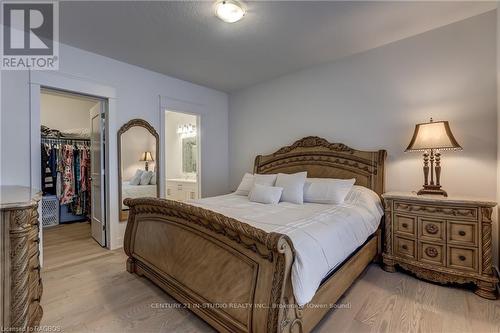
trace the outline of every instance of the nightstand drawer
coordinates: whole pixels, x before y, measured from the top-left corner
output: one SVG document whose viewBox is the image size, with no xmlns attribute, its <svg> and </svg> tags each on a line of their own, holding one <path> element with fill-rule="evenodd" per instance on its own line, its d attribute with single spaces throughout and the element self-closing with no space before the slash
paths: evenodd
<svg viewBox="0 0 500 333">
<path fill-rule="evenodd" d="M 416 250 L 415 241 L 413 240 L 395 236 L 394 241 L 394 250 L 396 255 L 413 259 L 416 259 Z"/>
<path fill-rule="evenodd" d="M 395 215 L 394 213 L 394 224 L 395 232 L 398 233 L 406 235 L 411 236 L 415 235 L 415 232 L 417 224 L 417 217 L 415 216 L 405 215 L 396 213 Z"/>
<path fill-rule="evenodd" d="M 394 201 L 394 209 L 396 212 L 416 214 L 423 215 L 431 215 L 434 217 L 453 218 L 474 220 L 478 220 L 478 209 L 475 207 L 468 207 L 464 206 L 462 207 L 449 205 L 451 206 L 424 204 L 412 203 L 408 202 Z"/>
<path fill-rule="evenodd" d="M 447 257 L 447 267 L 464 270 L 477 271 L 478 269 L 478 256 L 477 249 L 473 248 L 465 248 L 453 246 L 448 246 Z"/>
<path fill-rule="evenodd" d="M 456 244 L 468 246 L 478 246 L 478 226 L 476 223 L 472 223 L 455 221 L 447 221 L 448 226 L 447 231 L 448 236 L 447 238 L 449 244 Z"/>
<path fill-rule="evenodd" d="M 437 244 L 425 242 L 419 242 L 418 256 L 419 258 L 418 260 L 422 262 L 442 266 L 446 266 L 446 246 L 441 244 Z"/>
<path fill-rule="evenodd" d="M 424 240 L 442 242 L 446 242 L 446 221 L 439 219 L 433 219 L 424 217 L 420 217 L 418 221 L 418 238 Z"/>
</svg>

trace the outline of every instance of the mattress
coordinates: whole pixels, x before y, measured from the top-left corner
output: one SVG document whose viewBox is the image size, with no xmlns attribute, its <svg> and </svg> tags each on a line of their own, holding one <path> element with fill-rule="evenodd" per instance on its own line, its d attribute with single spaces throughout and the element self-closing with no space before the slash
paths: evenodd
<svg viewBox="0 0 500 333">
<path fill-rule="evenodd" d="M 122 199 L 130 198 L 149 197 L 157 197 L 157 185 L 130 185 L 128 181 L 124 181 L 122 184 Z M 122 203 L 122 209 L 128 209 L 128 207 Z"/>
<path fill-rule="evenodd" d="M 233 194 L 190 201 L 190 204 L 208 209 L 236 219 L 268 232 L 275 232 L 285 234 L 291 239 L 296 253 L 295 260 L 292 266 L 292 287 L 297 304 L 302 306 L 310 302 L 324 278 L 370 237 L 378 228 L 383 212 L 380 200 L 376 193 L 366 188 L 359 186 L 354 186 L 347 196 L 343 204 L 337 205 L 306 203 L 301 205 L 283 202 L 276 205 L 270 205 L 250 202 L 246 196 Z"/>
</svg>

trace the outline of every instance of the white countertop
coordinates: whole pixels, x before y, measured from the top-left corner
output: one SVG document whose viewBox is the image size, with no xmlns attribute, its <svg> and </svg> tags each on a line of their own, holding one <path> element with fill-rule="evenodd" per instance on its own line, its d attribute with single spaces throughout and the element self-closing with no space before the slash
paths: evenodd
<svg viewBox="0 0 500 333">
<path fill-rule="evenodd" d="M 167 179 L 167 183 L 168 181 L 177 182 L 181 182 L 192 183 L 196 183 L 197 181 L 196 179 L 182 178 L 169 178 L 171 179 Z"/>
</svg>

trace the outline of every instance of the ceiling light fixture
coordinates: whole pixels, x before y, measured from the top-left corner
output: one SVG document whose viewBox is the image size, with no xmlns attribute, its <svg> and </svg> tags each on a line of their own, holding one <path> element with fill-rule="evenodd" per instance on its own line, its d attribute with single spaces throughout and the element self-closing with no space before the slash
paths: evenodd
<svg viewBox="0 0 500 333">
<path fill-rule="evenodd" d="M 216 2 L 215 7 L 215 15 L 219 18 L 225 22 L 230 23 L 234 23 L 242 19 L 246 12 L 243 4 L 235 0 L 224 0 Z"/>
</svg>

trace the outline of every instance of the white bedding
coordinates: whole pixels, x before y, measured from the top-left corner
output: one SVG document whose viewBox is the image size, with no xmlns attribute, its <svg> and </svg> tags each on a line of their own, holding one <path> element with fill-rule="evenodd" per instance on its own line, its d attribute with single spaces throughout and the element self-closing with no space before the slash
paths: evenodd
<svg viewBox="0 0 500 333">
<path fill-rule="evenodd" d="M 276 232 L 288 235 L 292 242 L 296 252 L 296 257 L 292 269 L 292 282 L 294 295 L 298 304 L 302 306 L 311 301 L 322 280 L 360 246 L 375 232 L 378 227 L 383 211 L 379 198 L 374 192 L 364 187 L 354 186 L 347 196 L 344 203 L 339 205 L 305 203 L 301 205 L 284 202 L 274 205 L 262 204 L 248 201 L 248 197 L 234 194 L 208 198 L 192 201 L 190 203 L 237 219 L 268 232 Z"/>
<path fill-rule="evenodd" d="M 157 192 L 157 185 L 130 185 L 128 181 L 124 181 L 122 184 L 122 199 L 128 198 L 151 197 L 157 197 L 156 190 Z M 128 207 L 122 203 L 122 209 L 128 209 Z"/>
</svg>

